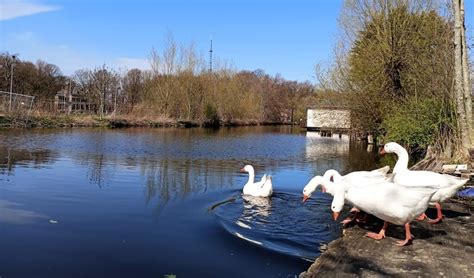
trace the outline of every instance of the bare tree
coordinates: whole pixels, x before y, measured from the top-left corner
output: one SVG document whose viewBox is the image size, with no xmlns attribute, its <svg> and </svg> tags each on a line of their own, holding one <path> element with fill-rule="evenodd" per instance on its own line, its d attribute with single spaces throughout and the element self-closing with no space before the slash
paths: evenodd
<svg viewBox="0 0 474 278">
<path fill-rule="evenodd" d="M 124 92 L 124 103 L 127 107 L 127 112 L 131 112 L 136 104 L 141 100 L 144 87 L 144 78 L 141 70 L 137 69 L 132 69 L 125 74 L 122 78 L 122 88 Z"/>
<path fill-rule="evenodd" d="M 83 94 L 89 97 L 92 103 L 98 108 L 97 112 L 101 117 L 110 112 L 113 113 L 117 110 L 117 100 L 119 97 L 120 89 L 119 76 L 117 72 L 109 69 L 104 65 L 102 67 L 91 70 L 80 70 L 75 73 L 74 80 L 78 85 L 78 91 Z"/>
</svg>

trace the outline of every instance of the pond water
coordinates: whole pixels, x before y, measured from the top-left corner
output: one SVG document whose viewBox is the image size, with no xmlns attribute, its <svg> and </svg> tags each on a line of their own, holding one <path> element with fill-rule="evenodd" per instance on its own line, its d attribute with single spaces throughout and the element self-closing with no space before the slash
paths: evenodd
<svg viewBox="0 0 474 278">
<path fill-rule="evenodd" d="M 293 277 L 306 269 L 319 254 L 319 247 L 340 236 L 341 230 L 340 224 L 332 221 L 329 208 L 330 198 L 318 191 L 307 203 L 301 204 L 301 191 L 310 178 L 331 168 L 345 172 L 375 168 L 377 153 L 368 152 L 366 145 L 345 137 L 322 138 L 316 133 L 305 133 L 298 127 L 249 127 L 209 129 L 112 129 L 0 130 L 0 247 L 2 251 L 0 277 L 161 277 L 172 274 L 182 277 Z M 249 176 L 238 169 L 249 163 L 255 167 L 257 179 L 265 173 L 273 176 L 274 196 L 270 199 L 242 196 L 241 191 Z"/>
</svg>

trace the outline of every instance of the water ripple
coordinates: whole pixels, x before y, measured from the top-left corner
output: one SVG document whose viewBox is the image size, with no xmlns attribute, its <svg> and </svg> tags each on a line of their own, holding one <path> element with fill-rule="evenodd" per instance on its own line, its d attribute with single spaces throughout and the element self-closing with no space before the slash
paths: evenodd
<svg viewBox="0 0 474 278">
<path fill-rule="evenodd" d="M 271 198 L 253 197 L 239 194 L 228 200 L 215 204 L 211 208 L 221 226 L 230 234 L 251 243 L 266 249 L 312 261 L 320 254 L 319 247 L 340 235 L 340 224 L 330 221 L 329 205 L 330 201 L 327 196 L 319 194 L 306 203 L 301 204 L 301 196 L 289 193 L 278 192 Z"/>
</svg>

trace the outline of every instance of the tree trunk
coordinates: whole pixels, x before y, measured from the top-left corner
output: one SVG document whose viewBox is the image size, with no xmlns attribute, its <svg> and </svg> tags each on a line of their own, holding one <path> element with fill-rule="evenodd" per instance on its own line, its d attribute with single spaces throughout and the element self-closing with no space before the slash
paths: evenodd
<svg viewBox="0 0 474 278">
<path fill-rule="evenodd" d="M 468 160 L 469 156 L 470 140 L 466 114 L 464 85 L 463 68 L 463 35 L 462 37 L 463 29 L 463 20 L 461 14 L 461 7 L 464 3 L 463 0 L 453 0 L 454 14 L 454 61 L 455 73 L 454 77 L 455 85 L 454 91 L 456 103 L 457 125 L 460 146 L 457 146 L 457 154 L 455 158 L 461 161 Z"/>
<path fill-rule="evenodd" d="M 462 22 L 461 34 L 462 52 L 463 56 L 462 57 L 462 65 L 464 88 L 464 101 L 465 105 L 466 117 L 467 124 L 469 137 L 470 137 L 472 130 L 472 104 L 471 93 L 472 95 L 471 88 L 472 90 L 471 84 L 469 67 L 468 58 L 468 53 L 466 43 L 465 13 L 464 8 L 464 0 L 461 0 L 460 10 Z"/>
<path fill-rule="evenodd" d="M 428 146 L 426 154 L 424 158 L 409 169 L 414 170 L 422 170 L 437 171 L 441 171 L 442 169 L 442 165 L 446 162 L 442 157 L 442 155 L 440 155 L 439 150 L 435 150 L 435 148 L 431 146 Z"/>
</svg>

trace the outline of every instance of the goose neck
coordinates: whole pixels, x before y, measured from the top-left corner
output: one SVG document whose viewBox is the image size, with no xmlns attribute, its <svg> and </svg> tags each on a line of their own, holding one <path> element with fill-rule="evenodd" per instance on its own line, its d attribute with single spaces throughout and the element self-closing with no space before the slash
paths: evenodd
<svg viewBox="0 0 474 278">
<path fill-rule="evenodd" d="M 399 173 L 403 171 L 406 171 L 408 168 L 409 157 L 407 151 L 401 146 L 395 149 L 395 154 L 396 154 L 398 158 L 395 166 L 393 172 L 394 174 Z"/>
</svg>

